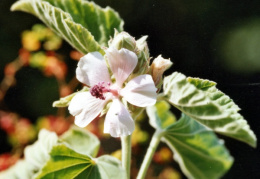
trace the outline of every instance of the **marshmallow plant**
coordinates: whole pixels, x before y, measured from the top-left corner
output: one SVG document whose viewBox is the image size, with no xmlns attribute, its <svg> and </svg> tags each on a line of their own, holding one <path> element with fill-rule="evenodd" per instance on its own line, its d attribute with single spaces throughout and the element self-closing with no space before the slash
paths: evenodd
<svg viewBox="0 0 260 179">
<path fill-rule="evenodd" d="M 161 54 L 153 60 L 149 55 L 149 50 L 145 36 L 137 40 L 126 32 L 123 31 L 123 21 L 118 14 L 111 8 L 101 8 L 93 2 L 82 0 L 18 0 L 10 9 L 14 11 L 20 10 L 32 14 L 40 19 L 56 33 L 63 38 L 76 49 L 85 55 L 79 60 L 75 73 L 76 77 L 84 86 L 82 90 L 76 92 L 53 103 L 54 107 L 67 107 L 71 115 L 75 116 L 75 125 L 83 128 L 93 121 L 104 117 L 104 133 L 108 133 L 112 137 L 121 138 L 122 146 L 122 161 L 107 155 L 97 157 L 97 152 L 100 144 L 98 138 L 83 129 L 73 128 L 59 138 L 55 137 L 55 143 L 48 149 L 49 153 L 44 164 L 34 167 L 34 162 L 37 158 L 37 149 L 42 147 L 39 142 L 31 148 L 33 155 L 26 155 L 26 161 L 32 161 L 29 169 L 25 170 L 33 173 L 23 176 L 32 176 L 36 178 L 120 178 L 130 178 L 131 156 L 131 135 L 135 129 L 135 119 L 141 113 L 146 112 L 150 124 L 155 130 L 137 176 L 138 179 L 145 178 L 148 169 L 159 142 L 165 142 L 173 152 L 176 161 L 185 175 L 189 178 L 220 178 L 229 170 L 233 163 L 233 159 L 223 142 L 215 133 L 227 136 L 246 143 L 256 148 L 256 137 L 244 118 L 238 113 L 239 107 L 226 95 L 217 89 L 215 82 L 198 78 L 186 77 L 183 73 L 175 72 L 164 78 L 163 72 L 171 67 L 172 63 L 169 59 L 164 59 Z M 173 106 L 182 112 L 180 119 L 176 121 L 174 114 L 169 110 Z"/>
</svg>

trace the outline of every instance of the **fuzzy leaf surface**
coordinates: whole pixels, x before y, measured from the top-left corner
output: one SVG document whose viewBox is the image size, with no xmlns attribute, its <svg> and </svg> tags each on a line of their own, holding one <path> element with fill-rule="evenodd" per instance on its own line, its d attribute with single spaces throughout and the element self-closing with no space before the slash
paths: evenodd
<svg viewBox="0 0 260 179">
<path fill-rule="evenodd" d="M 164 90 L 165 98 L 174 106 L 180 110 L 187 115 L 208 127 L 216 132 L 233 138 L 244 142 L 254 147 L 256 146 L 256 137 L 254 133 L 250 128 L 246 120 L 238 112 L 240 109 L 229 97 L 222 92 L 217 89 L 214 83 L 207 80 L 196 78 L 186 78 L 186 76 L 180 73 L 176 72 L 169 76 L 164 79 Z"/>
<path fill-rule="evenodd" d="M 105 52 L 101 49 L 101 45 L 106 47 L 108 41 L 113 34 L 115 28 L 119 31 L 123 31 L 123 20 L 119 17 L 118 13 L 109 7 L 105 8 L 102 8 L 94 3 L 82 0 L 20 0 L 13 4 L 11 8 L 12 12 L 18 10 L 33 14 L 41 20 L 55 32 L 63 38 L 69 43 L 76 49 L 84 54 L 95 51 L 99 51 L 101 54 Z"/>
</svg>

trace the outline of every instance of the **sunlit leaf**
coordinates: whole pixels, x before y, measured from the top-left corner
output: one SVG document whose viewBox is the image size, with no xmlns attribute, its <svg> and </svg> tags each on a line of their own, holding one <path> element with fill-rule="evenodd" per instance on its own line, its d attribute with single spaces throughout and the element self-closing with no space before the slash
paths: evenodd
<svg viewBox="0 0 260 179">
<path fill-rule="evenodd" d="M 80 0 L 20 0 L 15 3 L 11 8 L 12 11 L 18 10 L 30 13 L 36 16 L 40 19 L 47 25 L 56 33 L 62 37 L 68 42 L 75 48 L 79 51 L 85 54 L 89 52 L 96 51 L 103 53 L 100 45 L 104 45 L 107 46 L 107 42 L 113 34 L 115 28 L 119 31 L 123 31 L 123 21 L 115 11 L 108 7 L 106 8 L 102 8 L 95 4 L 96 3 Z"/>
<path fill-rule="evenodd" d="M 176 72 L 169 76 L 164 79 L 164 90 L 165 98 L 173 105 L 187 115 L 210 128 L 215 131 L 219 133 L 236 139 L 244 142 L 254 147 L 256 146 L 256 136 L 250 128 L 246 120 L 237 112 L 241 109 L 226 95 L 220 91 L 216 88 L 214 83 L 207 81 L 199 79 L 186 78 L 183 74 Z"/>
<path fill-rule="evenodd" d="M 68 146 L 77 152 L 82 154 L 89 155 L 93 157 L 96 157 L 97 154 L 100 146 L 100 143 L 97 137 L 86 130 L 73 126 L 65 133 L 61 136 L 61 140 L 66 143 L 68 144 Z"/>
<path fill-rule="evenodd" d="M 162 130 L 163 130 L 176 121 L 176 118 L 174 114 L 169 111 L 170 107 L 169 103 L 168 103 L 164 101 L 159 101 L 153 106 L 149 107 L 146 109 L 150 119 L 150 123 L 154 128 L 158 128 Z"/>
<path fill-rule="evenodd" d="M 225 172 L 229 170 L 233 163 L 233 159 L 230 155 L 228 151 L 223 144 L 223 141 L 218 139 L 214 133 L 199 123 L 185 115 L 182 115 L 181 119 L 167 129 L 163 137 L 163 141 L 165 141 L 174 152 L 174 158 L 180 165 L 182 170 L 187 176 L 191 178 L 206 179 L 210 178 L 212 179 L 216 178 L 220 178 Z"/>
<path fill-rule="evenodd" d="M 214 86 L 216 86 L 216 82 L 211 81 L 198 78 L 194 78 L 188 77 L 187 80 L 189 82 L 192 84 L 194 84 L 197 88 L 202 90 L 206 90 L 211 87 Z"/>
<path fill-rule="evenodd" d="M 120 166 L 120 161 L 110 156 L 104 156 L 97 158 L 92 158 L 86 155 L 80 154 L 69 148 L 65 145 L 58 145 L 53 148 L 50 154 L 51 158 L 43 168 L 39 175 L 35 178 L 39 179 L 60 178 L 88 179 L 111 179 L 109 178 L 118 179 L 122 179 L 126 178 L 126 174 L 124 170 Z"/>
<path fill-rule="evenodd" d="M 228 171 L 232 164 L 233 160 L 228 151 L 223 144 L 223 141 L 218 139 L 214 132 L 204 126 L 196 121 L 187 116 L 183 114 L 181 118 L 177 122 L 167 125 L 162 128 L 159 121 L 165 121 L 164 117 L 159 117 L 158 113 L 160 113 L 161 108 L 157 106 L 147 107 L 147 112 L 150 119 L 150 122 L 157 131 L 161 132 L 162 140 L 170 147 L 174 154 L 174 158 L 179 164 L 182 170 L 188 178 L 206 179 L 210 178 L 212 179 L 216 178 L 220 178 L 224 173 Z M 164 113 L 170 113 L 170 111 L 164 111 Z"/>
</svg>

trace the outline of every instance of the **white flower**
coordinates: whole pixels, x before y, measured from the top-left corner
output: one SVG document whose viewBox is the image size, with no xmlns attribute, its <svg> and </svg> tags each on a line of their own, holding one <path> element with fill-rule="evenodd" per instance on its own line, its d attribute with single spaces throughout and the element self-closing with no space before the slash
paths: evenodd
<svg viewBox="0 0 260 179">
<path fill-rule="evenodd" d="M 115 78 L 115 82 L 112 83 L 106 62 L 102 55 L 98 52 L 89 53 L 80 59 L 76 72 L 77 79 L 81 82 L 91 87 L 89 92 L 81 92 L 75 95 L 71 101 L 69 107 L 69 111 L 75 118 L 75 124 L 80 127 L 84 127 L 86 126 L 99 115 L 107 103 L 112 100 L 112 103 L 105 117 L 104 133 L 110 133 L 110 136 L 117 137 L 130 135 L 134 129 L 134 122 L 130 114 L 121 101 L 121 97 L 131 104 L 140 107 L 144 107 L 155 104 L 156 100 L 156 90 L 152 77 L 146 74 L 135 77 L 126 84 L 124 83 L 137 65 L 138 59 L 135 53 L 124 48 L 117 50 L 113 48 L 106 49 L 106 54 L 109 66 Z"/>
</svg>

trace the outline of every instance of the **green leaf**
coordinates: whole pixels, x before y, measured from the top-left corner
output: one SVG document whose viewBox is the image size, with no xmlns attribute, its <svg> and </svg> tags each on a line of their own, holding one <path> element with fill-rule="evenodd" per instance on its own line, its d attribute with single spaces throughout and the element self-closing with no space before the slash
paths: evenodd
<svg viewBox="0 0 260 179">
<path fill-rule="evenodd" d="M 216 88 L 214 82 L 210 82 L 206 80 L 197 79 L 189 78 L 187 80 L 186 75 L 176 72 L 169 76 L 164 79 L 164 90 L 165 98 L 173 105 L 187 115 L 210 128 L 215 131 L 219 133 L 233 138 L 244 142 L 254 147 L 256 146 L 256 136 L 250 128 L 246 120 L 237 112 L 241 109 L 226 95 L 220 91 Z"/>
<path fill-rule="evenodd" d="M 164 134 L 163 139 L 174 152 L 174 158 L 180 165 L 183 172 L 190 178 L 206 179 L 210 178 L 212 179 L 219 178 L 229 170 L 233 163 L 233 159 L 230 155 L 228 151 L 223 144 L 224 143 L 221 139 L 220 141 L 215 134 L 199 123 L 189 117 L 185 115 L 182 115 L 181 119 L 174 124 L 168 127 Z"/>
<path fill-rule="evenodd" d="M 161 123 L 167 119 L 164 118 L 166 115 L 160 117 L 159 112 L 160 114 L 161 109 L 159 105 L 152 106 L 147 107 L 147 113 L 150 119 L 150 122 L 155 129 L 159 132 L 162 137 L 162 141 L 166 142 L 171 149 L 174 153 L 174 158 L 179 164 L 182 170 L 188 178 L 193 178 L 204 179 L 212 178 L 212 179 L 221 177 L 232 166 L 233 160 L 228 151 L 223 144 L 223 141 L 218 139 L 216 135 L 212 131 L 205 127 L 201 124 L 194 120 L 184 114 L 182 116 L 177 122 L 166 125 L 162 128 Z M 170 111 L 164 111 L 164 113 L 170 113 Z"/>
<path fill-rule="evenodd" d="M 165 101 L 159 101 L 153 106 L 147 108 L 146 110 L 148 114 L 150 119 L 150 123 L 154 128 L 163 130 L 176 121 L 176 118 L 174 114 L 169 111 L 170 107 L 169 103 L 168 103 Z"/>
<path fill-rule="evenodd" d="M 93 157 L 96 157 L 97 154 L 99 149 L 100 145 L 99 139 L 97 137 L 86 130 L 83 129 L 75 126 L 73 126 L 65 133 L 60 137 L 62 141 L 68 144 L 68 146 L 77 152 L 81 154 L 89 155 Z"/>
<path fill-rule="evenodd" d="M 83 89 L 81 89 L 81 90 L 71 94 L 67 96 L 63 97 L 56 101 L 54 101 L 52 106 L 55 107 L 65 107 L 69 106 L 70 102 L 75 95 L 80 92 L 84 92 L 89 90 L 89 88 L 87 87 L 83 87 Z"/>
<path fill-rule="evenodd" d="M 51 158 L 43 168 L 39 175 L 35 178 L 39 179 L 60 178 L 86 179 L 111 179 L 109 178 L 118 179 L 122 179 L 126 178 L 126 174 L 124 170 L 120 166 L 120 161 L 110 156 L 103 156 L 99 158 L 92 158 L 86 155 L 80 154 L 69 148 L 65 145 L 58 145 L 53 148 L 50 154 Z"/>
<path fill-rule="evenodd" d="M 107 46 L 107 42 L 113 34 L 115 28 L 119 31 L 123 31 L 123 21 L 115 11 L 108 7 L 104 9 L 95 4 L 96 3 L 80 0 L 20 0 L 13 4 L 11 8 L 12 11 L 18 10 L 30 13 L 36 16 L 40 19 L 56 33 L 62 37 L 68 42 L 76 49 L 84 54 L 94 51 L 98 51 L 104 53 L 100 46 L 101 45 Z"/>
<path fill-rule="evenodd" d="M 199 89 L 203 90 L 207 90 L 209 88 L 213 86 L 216 86 L 216 82 L 211 81 L 207 80 L 205 80 L 198 78 L 194 78 L 188 77 L 187 80 L 188 82 L 194 85 Z"/>
</svg>

